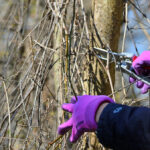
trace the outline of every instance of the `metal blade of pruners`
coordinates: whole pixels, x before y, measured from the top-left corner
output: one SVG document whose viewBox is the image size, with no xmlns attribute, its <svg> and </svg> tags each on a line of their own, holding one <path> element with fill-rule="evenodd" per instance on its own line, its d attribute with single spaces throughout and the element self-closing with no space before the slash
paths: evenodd
<svg viewBox="0 0 150 150">
<path fill-rule="evenodd" d="M 100 59 L 108 61 L 108 54 L 109 56 L 109 60 L 110 64 L 112 62 L 117 62 L 124 61 L 132 64 L 132 57 L 135 55 L 131 53 L 120 53 L 112 52 L 111 50 L 107 50 L 100 48 L 94 48 L 96 47 L 93 48 L 97 55 Z"/>
<path fill-rule="evenodd" d="M 120 53 L 112 52 L 111 50 L 107 50 L 100 48 L 98 48 L 94 47 L 93 49 L 96 53 L 97 57 L 102 60 L 109 61 L 109 63 L 115 62 L 116 64 L 116 68 L 120 70 L 125 73 L 126 73 L 130 76 L 140 81 L 141 81 L 150 86 L 150 78 L 140 75 L 137 75 L 132 67 L 132 60 L 133 56 L 136 56 L 132 53 L 125 53 L 127 52 Z"/>
</svg>

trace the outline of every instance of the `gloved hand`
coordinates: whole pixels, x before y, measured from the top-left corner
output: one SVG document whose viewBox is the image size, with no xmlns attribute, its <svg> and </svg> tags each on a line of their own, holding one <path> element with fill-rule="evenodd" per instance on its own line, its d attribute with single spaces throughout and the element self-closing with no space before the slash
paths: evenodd
<svg viewBox="0 0 150 150">
<path fill-rule="evenodd" d="M 142 75 L 146 77 L 146 76 L 150 76 L 150 51 L 144 51 L 142 54 L 133 61 L 132 66 L 134 70 L 137 75 Z M 146 84 L 141 81 L 136 81 L 137 80 L 134 78 L 130 77 L 129 82 L 130 80 L 130 83 L 136 82 L 136 86 L 141 89 L 141 93 L 143 94 L 148 92 L 148 89 L 150 89 L 150 86 Z"/>
<path fill-rule="evenodd" d="M 91 132 L 96 130 L 97 128 L 97 124 L 95 120 L 96 111 L 103 102 L 108 102 L 112 103 L 114 102 L 110 97 L 102 95 L 101 96 L 97 96 L 85 95 L 83 96 L 77 96 L 77 101 L 75 97 L 74 96 L 71 100 L 71 103 L 66 103 L 62 105 L 62 108 L 66 111 L 72 113 L 72 117 L 66 122 L 62 124 L 58 127 L 58 133 L 62 135 L 66 133 L 68 130 L 72 129 L 72 134 L 71 132 L 70 140 L 71 142 L 75 142 L 84 132 Z"/>
</svg>

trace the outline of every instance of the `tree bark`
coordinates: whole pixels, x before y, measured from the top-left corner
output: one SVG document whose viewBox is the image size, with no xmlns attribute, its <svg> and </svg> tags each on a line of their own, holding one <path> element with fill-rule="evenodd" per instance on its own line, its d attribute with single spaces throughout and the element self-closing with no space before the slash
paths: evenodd
<svg viewBox="0 0 150 150">
<path fill-rule="evenodd" d="M 109 48 L 113 51 L 117 52 L 118 50 L 118 45 L 120 33 L 120 28 L 122 24 L 123 20 L 123 11 L 124 5 L 123 0 L 120 1 L 116 0 L 93 0 L 92 3 L 92 12 L 90 17 L 91 23 L 89 26 L 91 32 L 90 49 L 92 52 L 92 47 L 98 47 L 105 48 L 105 49 Z M 90 61 L 90 64 L 89 62 L 85 65 L 88 65 L 85 75 L 85 87 L 89 87 L 87 89 L 87 93 L 90 94 L 95 95 L 99 95 L 103 94 L 104 95 L 108 95 L 112 93 L 114 91 L 112 91 L 110 82 L 112 81 L 112 86 L 114 85 L 115 77 L 115 67 L 113 63 L 108 66 L 107 67 L 105 62 L 102 62 L 105 67 L 105 70 L 102 66 L 101 62 L 94 56 L 88 56 Z M 91 134 L 90 137 L 90 144 L 89 149 L 92 150 L 100 149 L 100 145 L 95 135 L 96 134 Z M 89 75 L 87 75 L 87 72 L 89 72 Z M 110 75 L 110 78 L 108 78 L 108 75 Z"/>
</svg>

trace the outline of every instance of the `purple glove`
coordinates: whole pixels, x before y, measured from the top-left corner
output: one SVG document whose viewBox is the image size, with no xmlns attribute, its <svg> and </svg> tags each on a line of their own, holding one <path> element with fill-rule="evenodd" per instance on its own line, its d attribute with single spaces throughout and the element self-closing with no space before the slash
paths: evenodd
<svg viewBox="0 0 150 150">
<path fill-rule="evenodd" d="M 137 75 L 150 76 L 150 51 L 144 51 L 142 54 L 133 61 L 132 66 L 134 70 Z M 143 94 L 148 92 L 148 89 L 150 89 L 150 86 L 146 84 L 141 81 L 136 81 L 137 80 L 134 78 L 130 77 L 129 82 L 130 80 L 130 83 L 136 82 L 136 86 L 141 89 L 141 93 Z"/>
<path fill-rule="evenodd" d="M 77 96 L 77 101 L 75 97 L 74 96 L 71 100 L 71 103 L 66 103 L 62 105 L 62 108 L 67 111 L 71 113 L 72 113 L 72 117 L 66 122 L 62 124 L 58 127 L 58 133 L 62 135 L 66 133 L 68 130 L 72 129 L 72 132 L 70 137 L 70 141 L 73 142 L 77 141 L 78 138 L 85 132 L 91 132 L 96 130 L 97 128 L 97 124 L 95 120 L 96 112 L 100 105 L 104 102 L 108 102 L 112 103 L 114 102 L 110 97 L 102 95 L 101 96 L 97 96 L 85 95 L 83 96 Z"/>
</svg>

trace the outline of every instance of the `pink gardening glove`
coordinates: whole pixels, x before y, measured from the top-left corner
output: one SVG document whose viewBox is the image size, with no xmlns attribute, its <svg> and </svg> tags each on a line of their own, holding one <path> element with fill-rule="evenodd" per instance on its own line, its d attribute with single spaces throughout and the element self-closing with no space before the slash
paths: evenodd
<svg viewBox="0 0 150 150">
<path fill-rule="evenodd" d="M 108 102 L 112 103 L 114 102 L 110 97 L 102 95 L 101 96 L 97 96 L 85 95 L 83 96 L 77 96 L 77 101 L 75 97 L 74 96 L 71 100 L 71 103 L 66 103 L 62 105 L 62 108 L 66 111 L 72 113 L 72 117 L 66 122 L 62 124 L 58 127 L 58 133 L 62 135 L 66 133 L 68 130 L 72 129 L 72 132 L 70 137 L 70 141 L 73 142 L 77 141 L 80 136 L 85 132 L 91 132 L 96 130 L 97 128 L 97 124 L 95 120 L 96 112 L 100 105 L 104 102 Z"/>
<path fill-rule="evenodd" d="M 133 61 L 132 66 L 134 70 L 137 75 L 142 75 L 146 77 L 146 76 L 150 76 L 150 51 L 144 51 L 141 55 L 134 60 Z M 136 86 L 141 89 L 141 93 L 143 94 L 148 92 L 148 89 L 150 89 L 150 86 L 146 84 L 141 81 L 137 81 L 135 80 L 137 79 L 130 77 L 129 81 L 131 82 L 129 83 L 132 83 L 136 81 Z"/>
</svg>

